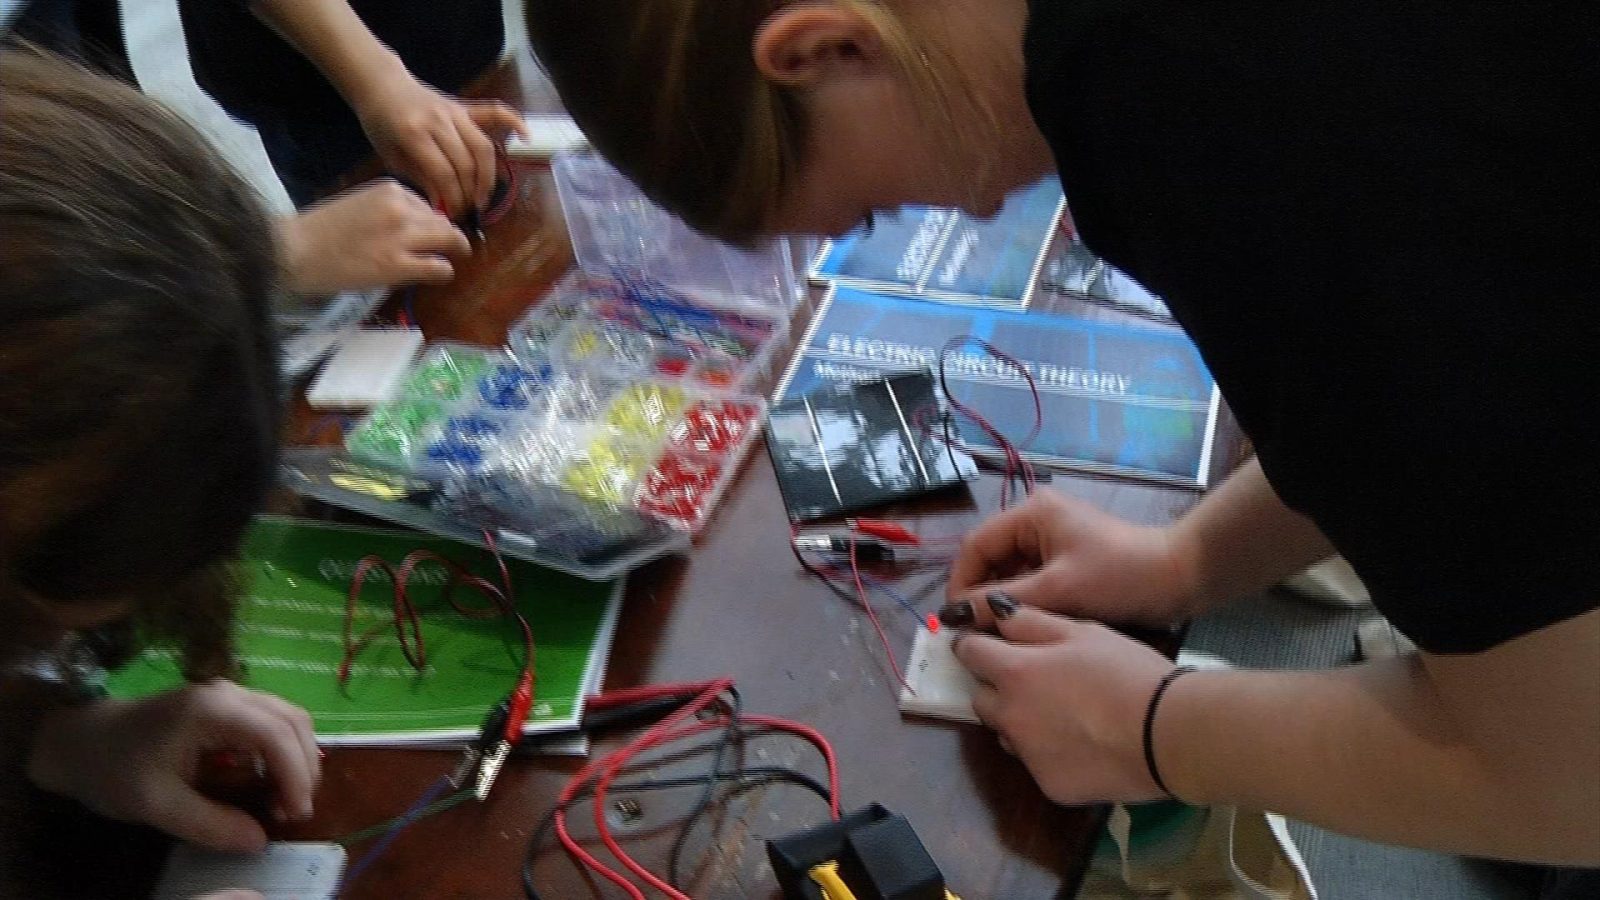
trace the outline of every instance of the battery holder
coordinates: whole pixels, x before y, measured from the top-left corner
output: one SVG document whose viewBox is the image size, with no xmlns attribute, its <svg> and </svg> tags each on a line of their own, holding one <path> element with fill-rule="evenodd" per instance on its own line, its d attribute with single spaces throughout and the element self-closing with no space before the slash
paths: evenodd
<svg viewBox="0 0 1600 900">
<path fill-rule="evenodd" d="M 769 858 L 786 900 L 823 900 L 822 888 L 808 876 L 812 867 L 832 861 L 838 863 L 840 876 L 859 900 L 946 900 L 944 878 L 905 817 L 892 813 L 877 803 L 827 824 L 766 843 Z"/>
</svg>

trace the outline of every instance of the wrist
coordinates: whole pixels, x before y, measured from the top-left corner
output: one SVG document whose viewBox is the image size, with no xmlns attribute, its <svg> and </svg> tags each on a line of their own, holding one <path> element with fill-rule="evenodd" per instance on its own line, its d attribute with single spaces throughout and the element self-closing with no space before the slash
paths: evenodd
<svg viewBox="0 0 1600 900">
<path fill-rule="evenodd" d="M 1155 749 L 1155 733 L 1154 728 L 1162 700 L 1177 680 L 1196 671 L 1195 666 L 1179 665 L 1171 668 L 1162 677 L 1152 691 L 1147 703 L 1142 725 L 1142 749 L 1148 777 L 1164 798 L 1178 799 L 1170 783 L 1163 775 Z"/>
<path fill-rule="evenodd" d="M 413 85 L 416 80 L 399 56 L 381 43 L 374 41 L 371 47 L 345 61 L 339 74 L 329 73 L 330 79 L 358 116 L 364 118 L 394 93 L 397 85 Z"/>
<path fill-rule="evenodd" d="M 1186 803 L 1197 806 L 1214 805 L 1225 800 L 1219 793 L 1216 763 L 1207 758 L 1204 749 L 1209 699 L 1218 682 L 1230 679 L 1236 673 L 1206 669 L 1190 671 L 1172 680 L 1152 712 L 1149 725 L 1151 761 L 1171 795 Z"/>
<path fill-rule="evenodd" d="M 304 213 L 278 217 L 274 225 L 282 283 L 292 294 L 303 295 L 315 293 L 315 286 L 306 278 L 307 252 L 303 218 Z"/>
<path fill-rule="evenodd" d="M 1175 619 L 1191 619 L 1209 609 L 1217 601 L 1207 589 L 1203 572 L 1201 546 L 1193 534 L 1180 522 L 1162 530 L 1165 541 L 1166 565 L 1170 596 L 1175 600 Z"/>
</svg>

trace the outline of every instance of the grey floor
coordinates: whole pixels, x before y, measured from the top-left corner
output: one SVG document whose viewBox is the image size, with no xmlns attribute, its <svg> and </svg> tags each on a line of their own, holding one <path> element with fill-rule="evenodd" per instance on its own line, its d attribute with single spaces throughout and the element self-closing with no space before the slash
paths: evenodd
<svg viewBox="0 0 1600 900">
<path fill-rule="evenodd" d="M 1479 862 L 1438 854 L 1379 845 L 1330 832 L 1302 823 L 1291 823 L 1291 831 L 1304 856 L 1321 900 L 1528 900 L 1534 893 L 1516 884 L 1501 869 Z M 1371 612 L 1318 605 L 1291 596 L 1275 594 L 1249 600 L 1201 618 L 1194 624 L 1187 646 L 1226 658 L 1237 666 L 1249 668 L 1324 668 L 1352 661 L 1355 624 Z"/>
</svg>

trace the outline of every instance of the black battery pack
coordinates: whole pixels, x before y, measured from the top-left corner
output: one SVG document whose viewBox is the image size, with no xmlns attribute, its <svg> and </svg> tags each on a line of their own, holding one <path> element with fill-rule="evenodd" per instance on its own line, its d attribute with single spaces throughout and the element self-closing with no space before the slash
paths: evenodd
<svg viewBox="0 0 1600 900">
<path fill-rule="evenodd" d="M 787 900 L 825 900 L 821 887 L 808 875 L 813 867 L 829 862 L 837 862 L 839 875 L 858 900 L 946 900 L 944 878 L 905 817 L 892 813 L 877 803 L 830 823 L 767 843 L 769 859 Z"/>
</svg>

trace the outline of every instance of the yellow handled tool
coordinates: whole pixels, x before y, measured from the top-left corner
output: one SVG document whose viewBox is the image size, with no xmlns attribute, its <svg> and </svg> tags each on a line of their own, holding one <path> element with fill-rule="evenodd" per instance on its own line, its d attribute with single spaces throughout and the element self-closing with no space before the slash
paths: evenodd
<svg viewBox="0 0 1600 900">
<path fill-rule="evenodd" d="M 830 861 L 812 867 L 808 873 L 810 877 L 821 889 L 825 900 L 856 900 L 856 896 L 839 875 L 837 861 Z M 961 900 L 958 896 L 947 890 L 945 894 L 946 900 Z"/>
<path fill-rule="evenodd" d="M 838 861 L 829 861 L 817 865 L 811 868 L 808 873 L 811 879 L 820 886 L 825 900 L 856 900 L 855 895 L 845 883 L 838 873 Z"/>
</svg>

